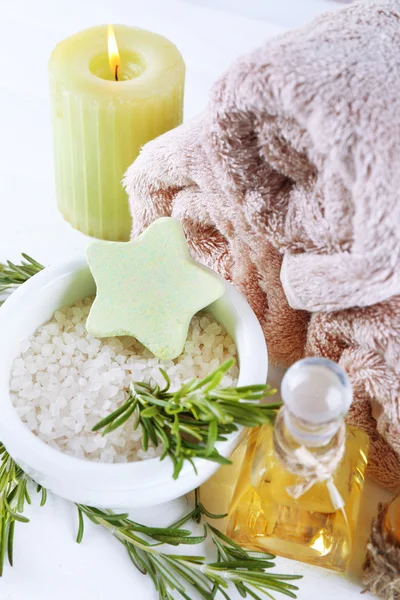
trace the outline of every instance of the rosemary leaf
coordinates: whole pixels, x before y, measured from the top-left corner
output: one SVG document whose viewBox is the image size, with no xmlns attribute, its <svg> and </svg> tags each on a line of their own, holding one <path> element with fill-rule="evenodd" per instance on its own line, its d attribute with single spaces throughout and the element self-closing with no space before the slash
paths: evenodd
<svg viewBox="0 0 400 600">
<path fill-rule="evenodd" d="M 12 292 L 17 287 L 29 279 L 34 275 L 40 272 L 45 267 L 26 254 L 22 254 L 23 259 L 19 266 L 9 261 L 5 264 L 0 263 L 0 294 L 4 292 Z M 0 299 L 0 306 L 5 301 Z"/>
<path fill-rule="evenodd" d="M 82 509 L 79 506 L 77 507 L 78 511 L 78 529 L 76 539 L 76 543 L 80 544 L 83 538 L 84 532 L 84 522 Z"/>
</svg>

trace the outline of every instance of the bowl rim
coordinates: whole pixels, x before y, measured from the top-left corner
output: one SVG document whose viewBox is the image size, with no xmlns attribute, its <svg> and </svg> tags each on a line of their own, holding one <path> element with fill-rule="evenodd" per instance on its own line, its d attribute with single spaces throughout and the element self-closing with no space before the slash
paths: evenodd
<svg viewBox="0 0 400 600">
<path fill-rule="evenodd" d="M 0 438 L 17 437 L 21 453 L 28 457 L 25 462 L 32 468 L 40 472 L 62 480 L 66 483 L 80 477 L 85 477 L 93 489 L 104 489 L 105 482 L 107 489 L 117 489 L 111 484 L 119 482 L 118 489 L 141 489 L 154 487 L 164 483 L 171 485 L 181 480 L 214 472 L 220 466 L 213 462 L 199 458 L 193 460 L 197 473 L 189 462 L 185 461 L 178 480 L 172 478 L 172 460 L 168 456 L 161 462 L 159 457 L 125 463 L 101 463 L 69 455 L 48 445 L 26 427 L 18 415 L 12 403 L 9 390 L 10 372 L 8 372 L 6 397 L 0 396 Z M 234 286 L 218 275 L 225 285 L 225 294 L 218 302 L 225 300 L 236 310 L 242 323 L 246 322 L 247 347 L 243 349 L 239 367 L 238 385 L 246 385 L 265 382 L 268 371 L 268 354 L 263 332 L 259 322 L 247 301 Z M 24 283 L 7 298 L 0 310 L 0 329 L 7 320 L 12 319 L 24 306 L 27 297 L 52 284 L 58 278 L 88 267 L 86 258 L 82 253 L 67 259 L 50 265 Z M 225 442 L 217 442 L 216 447 L 223 456 L 229 456 L 238 442 L 242 428 L 230 434 Z M 7 344 L 7 335 L 0 339 L 0 345 Z M 4 387 L 3 378 L 0 371 L 0 387 Z M 258 373 L 256 380 L 252 380 L 252 373 Z M 243 360 L 245 360 L 247 368 L 243 368 Z M 93 478 L 101 480 L 94 484 Z M 153 478 L 157 474 L 157 481 Z M 239 355 L 242 350 L 238 348 Z"/>
</svg>

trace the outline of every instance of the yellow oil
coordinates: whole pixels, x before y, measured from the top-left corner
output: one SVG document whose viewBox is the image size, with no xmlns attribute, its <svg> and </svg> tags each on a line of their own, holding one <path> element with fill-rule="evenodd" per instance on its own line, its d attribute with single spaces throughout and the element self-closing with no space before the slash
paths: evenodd
<svg viewBox="0 0 400 600">
<path fill-rule="evenodd" d="M 241 467 L 246 452 L 247 438 L 245 437 L 232 454 L 230 458 L 232 464 L 220 467 L 216 473 L 200 487 L 200 500 L 207 510 L 209 512 L 216 515 L 227 515 L 232 499 L 233 493 L 235 489 Z M 212 520 L 212 524 L 225 534 L 227 521 L 226 517 L 215 520 Z"/>
<path fill-rule="evenodd" d="M 340 571 L 345 570 L 351 553 L 354 529 L 356 524 L 367 459 L 369 441 L 366 434 L 354 428 L 347 428 L 345 454 L 334 476 L 334 482 L 345 503 L 343 511 L 335 510 L 326 485 L 322 483 L 315 485 L 296 501 L 287 493 L 287 487 L 298 483 L 298 478 L 285 470 L 274 453 L 272 427 L 266 425 L 251 432 L 248 437 L 246 451 L 236 486 L 233 494 L 227 522 L 227 535 L 245 548 L 264 551 Z"/>
<path fill-rule="evenodd" d="M 390 535 L 391 540 L 400 545 L 400 496 L 399 496 L 393 500 L 389 506 L 386 512 L 384 520 L 384 527 L 385 531 Z"/>
</svg>

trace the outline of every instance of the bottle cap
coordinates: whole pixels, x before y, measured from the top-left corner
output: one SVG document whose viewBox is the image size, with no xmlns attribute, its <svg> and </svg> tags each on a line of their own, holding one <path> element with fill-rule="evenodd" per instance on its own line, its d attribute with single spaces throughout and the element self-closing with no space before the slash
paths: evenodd
<svg viewBox="0 0 400 600">
<path fill-rule="evenodd" d="M 318 357 L 313 357 L 301 360 L 294 364 L 286 373 L 282 381 L 281 393 L 285 406 L 285 423 L 291 433 L 299 442 L 314 445 L 328 443 L 339 428 L 352 403 L 352 388 L 349 380 L 344 370 L 337 364 L 330 360 Z"/>
</svg>

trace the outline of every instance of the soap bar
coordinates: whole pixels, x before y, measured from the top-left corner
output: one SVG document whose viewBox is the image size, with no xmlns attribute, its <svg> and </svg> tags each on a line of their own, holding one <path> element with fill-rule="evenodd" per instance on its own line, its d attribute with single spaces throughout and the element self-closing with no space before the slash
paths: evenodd
<svg viewBox="0 0 400 600">
<path fill-rule="evenodd" d="M 186 340 L 190 321 L 194 314 L 222 296 L 225 290 L 223 280 L 191 258 L 181 224 L 177 220 L 167 217 L 156 220 L 137 238 L 127 243 L 109 242 L 98 242 L 90 245 L 87 251 L 87 259 L 97 287 L 97 294 L 87 321 L 87 331 L 98 338 L 128 335 L 136 338 L 157 357 L 163 359 L 173 359 L 181 354 Z"/>
</svg>

